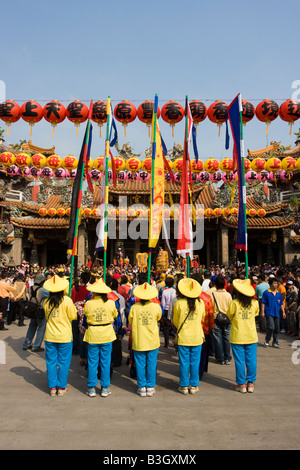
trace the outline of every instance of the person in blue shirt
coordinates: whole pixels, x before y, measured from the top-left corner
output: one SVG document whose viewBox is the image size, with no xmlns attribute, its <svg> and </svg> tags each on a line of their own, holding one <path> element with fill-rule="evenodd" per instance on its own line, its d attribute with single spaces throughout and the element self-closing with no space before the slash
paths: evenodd
<svg viewBox="0 0 300 470">
<path fill-rule="evenodd" d="M 272 336 L 273 338 L 272 346 L 276 348 L 280 348 L 278 341 L 278 337 L 280 326 L 280 312 L 282 312 L 283 318 L 287 317 L 283 308 L 283 301 L 281 293 L 277 290 L 278 286 L 278 282 L 276 278 L 271 278 L 270 276 L 269 281 L 270 288 L 264 291 L 262 297 L 261 303 L 262 309 L 261 315 L 266 318 L 266 322 L 267 328 L 264 346 L 268 347 Z"/>
</svg>

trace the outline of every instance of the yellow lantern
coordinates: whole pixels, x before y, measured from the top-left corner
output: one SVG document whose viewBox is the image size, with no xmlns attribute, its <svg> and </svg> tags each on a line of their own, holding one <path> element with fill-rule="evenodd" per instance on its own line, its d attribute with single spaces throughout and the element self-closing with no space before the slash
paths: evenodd
<svg viewBox="0 0 300 470">
<path fill-rule="evenodd" d="M 87 163 L 88 170 L 91 171 L 93 169 L 94 165 L 94 163 L 92 159 L 90 158 Z"/>
<path fill-rule="evenodd" d="M 281 168 L 289 173 L 294 171 L 296 168 L 296 159 L 293 158 L 289 156 L 285 158 L 281 161 Z"/>
<path fill-rule="evenodd" d="M 49 208 L 47 212 L 50 217 L 54 217 L 57 213 L 56 209 L 54 208 Z"/>
<path fill-rule="evenodd" d="M 31 158 L 30 155 L 24 152 L 20 152 L 16 157 L 15 164 L 20 167 L 23 168 L 30 166 L 31 162 Z"/>
<path fill-rule="evenodd" d="M 76 169 L 78 165 L 78 160 L 72 155 L 68 155 L 63 159 L 62 164 L 65 169 L 70 171 Z"/>
<path fill-rule="evenodd" d="M 173 167 L 172 169 L 176 172 L 182 172 L 183 166 L 183 158 L 177 158 L 173 163 Z"/>
<path fill-rule="evenodd" d="M 119 156 L 118 156 L 114 158 L 114 163 L 115 171 L 117 172 L 121 171 L 125 169 L 126 162 L 125 159 Z M 109 167 L 112 167 L 112 163 L 110 161 L 109 163 Z"/>
<path fill-rule="evenodd" d="M 300 170 L 300 159 L 299 157 L 296 161 L 296 169 Z"/>
<path fill-rule="evenodd" d="M 63 217 L 66 213 L 66 210 L 62 208 L 58 208 L 57 210 L 57 214 L 59 217 Z"/>
<path fill-rule="evenodd" d="M 94 217 L 99 218 L 101 215 L 101 209 L 97 208 L 98 209 L 93 209 L 92 213 Z"/>
<path fill-rule="evenodd" d="M 214 214 L 213 209 L 209 208 L 207 209 L 205 209 L 204 214 L 205 216 L 209 218 L 213 216 Z"/>
<path fill-rule="evenodd" d="M 14 164 L 16 160 L 16 159 L 15 155 L 10 152 L 4 152 L 0 154 L 0 162 L 3 166 L 8 167 Z"/>
<path fill-rule="evenodd" d="M 83 211 L 83 215 L 88 218 L 89 217 L 92 215 L 92 210 L 89 208 L 85 208 Z"/>
<path fill-rule="evenodd" d="M 148 173 L 152 171 L 152 158 L 149 157 L 145 159 L 142 162 L 142 168 L 143 170 L 148 172 Z"/>
<path fill-rule="evenodd" d="M 34 166 L 40 169 L 45 167 L 47 163 L 47 158 L 42 154 L 36 153 L 38 154 L 34 154 L 31 158 L 33 167 Z"/>
<path fill-rule="evenodd" d="M 248 158 L 244 158 L 244 168 L 246 173 L 250 168 L 251 166 L 251 163 L 249 159 Z"/>
<path fill-rule="evenodd" d="M 266 215 L 266 211 L 264 209 L 260 209 L 257 211 L 257 215 L 260 217 L 265 217 Z"/>
<path fill-rule="evenodd" d="M 213 215 L 218 218 L 222 215 L 222 209 L 218 208 L 215 208 L 213 211 Z"/>
<path fill-rule="evenodd" d="M 238 209 L 237 208 L 234 208 L 230 209 L 230 215 L 235 216 L 239 215 L 238 214 Z"/>
<path fill-rule="evenodd" d="M 58 155 L 54 154 L 47 158 L 47 166 L 51 167 L 50 168 L 55 170 L 56 169 L 60 168 L 62 165 L 62 159 Z"/>
<path fill-rule="evenodd" d="M 227 208 L 223 208 L 222 210 L 222 214 L 224 217 L 228 217 L 230 214 L 230 209 Z"/>
<path fill-rule="evenodd" d="M 205 171 L 206 171 L 211 174 L 217 171 L 218 171 L 219 167 L 219 163 L 216 159 L 212 158 L 210 158 L 204 162 L 204 167 Z"/>
<path fill-rule="evenodd" d="M 133 209 L 132 208 L 128 209 L 127 213 L 129 217 L 135 217 L 136 213 L 137 212 Z"/>
<path fill-rule="evenodd" d="M 71 208 L 67 208 L 66 210 L 66 214 L 69 218 L 71 213 Z"/>
<path fill-rule="evenodd" d="M 253 171 L 258 172 L 260 172 L 265 169 L 265 167 L 266 161 L 262 158 L 255 158 L 251 163 L 250 167 Z"/>
<path fill-rule="evenodd" d="M 281 168 L 281 163 L 280 159 L 276 158 L 277 157 L 273 157 L 269 159 L 268 159 L 265 166 L 265 169 L 270 172 L 275 172 L 280 170 Z"/>
<path fill-rule="evenodd" d="M 230 173 L 230 172 L 234 171 L 234 164 L 232 159 L 227 157 L 227 158 L 222 159 L 219 166 L 220 170 L 226 173 Z"/>
<path fill-rule="evenodd" d="M 194 160 L 191 160 L 191 168 L 192 172 L 197 173 L 198 173 L 202 171 L 204 166 L 202 161 L 200 160 L 196 161 L 196 159 L 192 159 Z"/>
<path fill-rule="evenodd" d="M 127 215 L 127 210 L 123 208 L 120 208 L 119 211 L 119 217 L 126 217 Z"/>
<path fill-rule="evenodd" d="M 203 218 L 204 214 L 204 209 L 196 209 L 196 218 Z"/>
<path fill-rule="evenodd" d="M 103 171 L 104 161 L 104 156 L 101 156 L 97 158 L 94 161 L 94 168 L 100 171 Z"/>
<path fill-rule="evenodd" d="M 254 209 L 249 209 L 247 212 L 247 214 L 251 217 L 255 217 L 257 215 L 257 211 Z"/>
<path fill-rule="evenodd" d="M 128 171 L 133 171 L 131 172 L 139 171 L 142 165 L 141 161 L 137 158 L 135 157 L 131 157 L 126 161 L 126 165 L 125 166 Z"/>
<path fill-rule="evenodd" d="M 38 212 L 41 217 L 45 217 L 47 214 L 47 209 L 43 207 L 44 208 L 40 208 Z"/>
<path fill-rule="evenodd" d="M 166 158 L 165 160 L 167 160 L 164 163 L 164 171 L 167 172 L 170 170 L 168 169 L 172 170 L 173 168 L 173 162 L 169 159 Z M 167 167 L 169 166 L 169 168 Z M 168 163 L 168 166 L 167 165 Z"/>
</svg>

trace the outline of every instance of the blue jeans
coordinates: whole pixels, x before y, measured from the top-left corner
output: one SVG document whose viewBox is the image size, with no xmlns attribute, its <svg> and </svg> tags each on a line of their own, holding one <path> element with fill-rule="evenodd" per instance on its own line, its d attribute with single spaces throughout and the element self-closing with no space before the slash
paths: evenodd
<svg viewBox="0 0 300 470">
<path fill-rule="evenodd" d="M 236 374 L 236 384 L 242 385 L 247 382 L 254 383 L 256 379 L 257 363 L 257 342 L 252 344 L 231 344 L 233 356 L 234 357 Z"/>
<path fill-rule="evenodd" d="M 226 326 L 220 324 L 215 321 L 215 327 L 211 332 L 214 340 L 215 350 L 215 357 L 217 361 L 223 362 L 227 360 L 230 361 L 231 359 L 231 355 L 229 339 L 231 327 L 231 324 Z"/>
<path fill-rule="evenodd" d="M 280 324 L 280 318 L 278 317 L 271 316 L 267 316 L 266 319 L 267 330 L 265 340 L 268 344 L 273 336 L 273 344 L 278 343 L 278 339 Z"/>
<path fill-rule="evenodd" d="M 137 382 L 138 388 L 148 387 L 149 388 L 154 388 L 156 384 L 156 372 L 157 366 L 158 348 L 153 350 L 147 351 L 138 351 L 134 350 L 134 357 L 136 366 Z"/>
<path fill-rule="evenodd" d="M 179 358 L 180 374 L 179 385 L 182 387 L 188 387 L 189 385 L 193 387 L 199 387 L 199 372 L 200 360 L 201 356 L 202 344 L 198 346 L 186 346 L 178 345 L 178 354 Z"/>
<path fill-rule="evenodd" d="M 66 388 L 67 386 L 68 377 L 72 356 L 72 341 L 67 343 L 57 343 L 45 341 L 46 353 L 45 357 L 46 359 L 48 384 L 49 388 Z"/>
<path fill-rule="evenodd" d="M 42 344 L 46 327 L 47 321 L 46 316 L 45 318 L 41 320 L 37 319 L 31 319 L 28 328 L 26 336 L 23 344 L 23 348 L 27 349 L 31 344 L 36 333 L 36 337 L 33 345 L 33 349 L 39 348 Z"/>
<path fill-rule="evenodd" d="M 110 386 L 110 370 L 111 360 L 112 346 L 112 342 L 107 343 L 99 344 L 94 344 L 88 343 L 87 355 L 88 365 L 88 376 L 87 385 L 89 388 L 97 386 L 98 382 L 98 377 L 97 375 L 99 363 L 100 365 L 100 383 L 103 388 L 106 388 Z"/>
</svg>

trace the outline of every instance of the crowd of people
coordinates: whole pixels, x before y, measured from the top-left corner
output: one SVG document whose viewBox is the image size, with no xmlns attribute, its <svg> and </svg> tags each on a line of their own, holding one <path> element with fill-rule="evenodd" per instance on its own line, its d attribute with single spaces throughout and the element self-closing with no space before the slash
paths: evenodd
<svg viewBox="0 0 300 470">
<path fill-rule="evenodd" d="M 69 286 L 70 266 L 61 265 L 48 267 L 32 266 L 25 262 L 13 270 L 4 267 L 1 272 L 0 289 L 0 329 L 5 330 L 15 321 L 19 327 L 26 326 L 23 319 L 30 318 L 22 349 L 45 353 L 49 392 L 52 397 L 66 394 L 72 354 L 79 355 L 80 364 L 87 369 L 87 395 L 94 398 L 100 380 L 100 395 L 105 398 L 111 394 L 111 377 L 113 368 L 121 365 L 123 354 L 122 339 L 128 336 L 128 355 L 127 362 L 130 367 L 130 375 L 137 380 L 137 394 L 142 397 L 155 395 L 158 351 L 161 346 L 160 334 L 162 335 L 164 348 L 173 347 L 179 363 L 179 392 L 184 395 L 197 394 L 203 374 L 208 371 L 209 356 L 222 365 L 230 365 L 233 357 L 235 367 L 236 383 L 234 389 L 240 393 L 253 392 L 257 371 L 257 355 L 258 331 L 265 333 L 264 346 L 280 349 L 279 332 L 299 339 L 300 283 L 300 267 L 296 264 L 292 266 L 252 266 L 247 276 L 244 266 L 193 265 L 188 277 L 184 266 L 173 264 L 164 272 L 156 272 L 153 267 L 148 283 L 148 275 L 135 265 L 120 266 L 110 265 L 104 278 L 102 266 L 93 266 L 90 261 L 74 273 L 71 290 Z"/>
</svg>

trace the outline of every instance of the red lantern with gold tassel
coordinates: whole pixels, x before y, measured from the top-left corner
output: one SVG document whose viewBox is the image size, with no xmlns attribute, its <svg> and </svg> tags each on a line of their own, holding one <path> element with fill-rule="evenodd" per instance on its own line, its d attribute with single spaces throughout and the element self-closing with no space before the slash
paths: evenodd
<svg viewBox="0 0 300 470">
<path fill-rule="evenodd" d="M 169 123 L 172 128 L 172 137 L 174 137 L 174 130 L 175 124 L 180 122 L 183 118 L 185 113 L 184 108 L 176 101 L 172 100 L 165 104 L 164 104 L 161 110 L 161 116 L 164 121 L 168 123 Z"/>
<path fill-rule="evenodd" d="M 52 132 L 52 138 L 54 135 L 54 131 L 56 126 L 60 123 L 64 121 L 66 116 L 66 111 L 64 105 L 56 100 L 53 100 L 49 102 L 44 106 L 43 113 L 44 119 L 51 124 L 53 129 Z"/>
<path fill-rule="evenodd" d="M 282 120 L 286 122 L 290 125 L 290 129 L 289 136 L 290 134 L 291 136 L 293 123 L 300 118 L 300 102 L 297 101 L 292 99 L 289 99 L 282 103 L 279 110 L 279 115 Z"/>
<path fill-rule="evenodd" d="M 279 112 L 279 107 L 277 103 L 273 100 L 265 99 L 259 103 L 256 108 L 256 116 L 261 122 L 265 122 L 267 125 L 266 135 L 268 135 L 268 129 L 271 122 L 275 120 L 278 116 Z"/>
<path fill-rule="evenodd" d="M 88 107 L 82 102 L 78 100 L 75 100 L 68 105 L 66 109 L 66 115 L 67 119 L 73 123 L 76 127 L 76 133 L 78 137 L 78 129 L 81 123 L 85 122 L 87 120 L 89 111 Z"/>
<path fill-rule="evenodd" d="M 114 115 L 117 121 L 121 122 L 124 128 L 125 136 L 126 138 L 126 129 L 129 123 L 133 122 L 136 118 L 137 113 L 136 108 L 133 104 L 126 100 L 121 101 L 123 102 L 118 103 L 114 109 Z"/>
<path fill-rule="evenodd" d="M 150 133 L 152 121 L 153 112 L 154 108 L 154 104 L 151 100 L 147 100 L 142 103 L 139 106 L 137 110 L 137 115 L 140 121 L 146 124 L 148 128 L 149 132 L 149 138 L 151 134 L 152 133 Z M 160 110 L 158 106 L 157 111 L 157 118 L 161 117 L 160 116 Z"/>
<path fill-rule="evenodd" d="M 220 130 L 223 123 L 226 122 L 228 115 L 228 106 L 225 102 L 220 100 L 217 100 L 209 106 L 208 111 L 208 117 L 212 122 L 217 124 L 219 128 L 219 138 L 220 136 Z"/>
<path fill-rule="evenodd" d="M 43 109 L 41 105 L 35 101 L 31 100 L 28 101 L 24 103 L 23 103 L 21 107 L 20 108 L 20 115 L 22 119 L 30 125 L 30 137 L 32 134 L 32 127 L 43 118 Z"/>
<path fill-rule="evenodd" d="M 100 138 L 101 136 L 101 129 L 103 125 L 107 122 L 107 104 L 106 102 L 102 100 L 97 100 L 93 105 L 92 113 L 92 117 L 91 118 L 93 122 L 97 123 L 100 128 Z"/>
<path fill-rule="evenodd" d="M 198 126 L 200 122 L 204 121 L 206 118 L 208 113 L 207 108 L 205 104 L 199 100 L 196 99 L 189 102 L 189 103 L 192 119 L 195 126 L 197 132 L 197 126 Z"/>
<path fill-rule="evenodd" d="M 5 102 L 1 103 L 0 104 L 0 118 L 6 123 L 7 127 L 7 135 L 9 135 L 9 128 L 11 124 L 17 122 L 20 118 L 20 107 L 17 103 L 12 100 L 6 100 Z"/>
<path fill-rule="evenodd" d="M 252 120 L 255 115 L 255 108 L 253 104 L 249 101 L 242 99 L 242 119 L 243 125 L 246 125 L 246 123 Z"/>
</svg>

